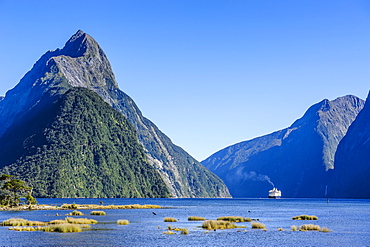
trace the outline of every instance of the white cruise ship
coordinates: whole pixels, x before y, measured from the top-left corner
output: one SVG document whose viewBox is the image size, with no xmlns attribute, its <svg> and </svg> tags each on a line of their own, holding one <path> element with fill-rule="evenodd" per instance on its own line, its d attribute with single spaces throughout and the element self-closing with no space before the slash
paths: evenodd
<svg viewBox="0 0 370 247">
<path fill-rule="evenodd" d="M 268 199 L 269 198 L 280 198 L 281 196 L 281 191 L 276 188 L 273 188 L 273 189 L 269 191 Z"/>
</svg>

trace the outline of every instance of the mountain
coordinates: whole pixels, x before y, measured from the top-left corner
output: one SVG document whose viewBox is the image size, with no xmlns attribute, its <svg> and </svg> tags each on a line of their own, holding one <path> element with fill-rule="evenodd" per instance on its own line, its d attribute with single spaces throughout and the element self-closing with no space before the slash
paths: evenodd
<svg viewBox="0 0 370 247">
<path fill-rule="evenodd" d="M 110 105 L 124 115 L 137 131 L 139 142 L 143 145 L 148 162 L 158 171 L 168 188 L 172 197 L 229 197 L 230 195 L 227 188 L 220 178 L 208 170 L 181 148 L 173 144 L 170 139 L 155 126 L 151 121 L 144 117 L 134 102 L 129 96 L 119 89 L 109 62 L 105 54 L 96 41 L 89 35 L 80 30 L 70 38 L 62 49 L 58 49 L 54 51 L 49 51 L 41 57 L 15 87 L 7 92 L 4 99 L 0 101 L 0 136 L 4 134 L 7 129 L 24 118 L 34 108 L 41 109 L 74 87 L 83 87 L 94 91 Z M 39 100 L 44 97 L 43 102 Z"/>
<path fill-rule="evenodd" d="M 370 174 L 370 93 L 369 93 L 364 107 L 355 120 L 350 126 L 346 135 L 339 143 L 335 156 L 335 169 L 331 171 L 332 179 L 331 187 L 328 189 L 330 197 L 351 198 L 370 198 L 370 182 L 369 178 Z"/>
<path fill-rule="evenodd" d="M 69 90 L 56 101 L 41 109 L 32 111 L 21 121 L 8 128 L 0 140 L 3 144 L 0 153 L 0 157 L 5 157 L 8 164 L 3 172 L 25 179 L 33 188 L 35 196 L 40 197 L 95 197 L 99 198 L 110 197 L 168 197 L 170 192 L 159 174 L 146 160 L 143 148 L 137 139 L 137 134 L 133 127 L 124 116 L 106 103 L 95 93 L 88 89 L 77 87 Z"/>
<path fill-rule="evenodd" d="M 340 141 L 346 133 L 348 128 L 364 105 L 364 101 L 354 96 L 349 95 L 330 101 L 326 99 L 310 107 L 306 112 L 303 117 L 297 120 L 289 127 L 264 136 L 230 146 L 215 153 L 201 163 L 222 178 L 228 187 L 233 197 L 267 197 L 268 190 L 275 186 L 282 190 L 283 197 L 324 197 L 327 184 L 327 171 L 334 168 L 334 154 Z"/>
</svg>

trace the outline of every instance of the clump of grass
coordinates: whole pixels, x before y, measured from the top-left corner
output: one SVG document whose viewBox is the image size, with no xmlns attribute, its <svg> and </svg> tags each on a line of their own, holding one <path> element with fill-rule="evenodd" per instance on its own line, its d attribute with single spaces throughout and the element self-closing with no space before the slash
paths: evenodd
<svg viewBox="0 0 370 247">
<path fill-rule="evenodd" d="M 165 217 L 164 220 L 164 222 L 177 222 L 177 219 L 176 219 L 172 217 Z"/>
<path fill-rule="evenodd" d="M 296 231 L 297 230 L 297 226 L 293 225 L 294 226 L 291 226 L 292 231 Z"/>
<path fill-rule="evenodd" d="M 46 223 L 45 222 L 37 221 L 30 221 L 25 219 L 19 218 L 13 218 L 6 220 L 1 223 L 2 226 L 39 226 L 46 225 Z"/>
<path fill-rule="evenodd" d="M 92 219 L 82 218 L 76 218 L 68 217 L 64 219 L 69 223 L 74 224 L 95 224 L 99 222 L 97 221 Z"/>
<path fill-rule="evenodd" d="M 63 233 L 70 232 L 81 232 L 82 230 L 81 226 L 77 224 L 76 224 L 64 223 L 66 224 L 62 224 L 50 225 L 45 227 L 42 229 L 46 232 L 59 232 Z"/>
<path fill-rule="evenodd" d="M 48 223 L 50 224 L 60 224 L 69 223 L 65 220 L 53 220 Z"/>
<path fill-rule="evenodd" d="M 107 214 L 103 211 L 93 211 L 92 210 L 91 215 L 105 215 Z"/>
<path fill-rule="evenodd" d="M 74 204 L 64 204 L 60 207 L 68 209 L 77 209 L 78 207 L 78 205 Z"/>
<path fill-rule="evenodd" d="M 302 231 L 320 231 L 320 226 L 312 224 L 306 224 L 301 226 L 300 226 L 299 230 Z"/>
<path fill-rule="evenodd" d="M 233 223 L 228 221 L 216 220 L 207 220 L 202 223 L 202 228 L 209 230 L 216 229 L 228 229 L 237 228 L 237 226 Z"/>
<path fill-rule="evenodd" d="M 249 217 L 247 218 L 239 216 L 225 216 L 217 218 L 217 220 L 221 220 L 233 222 L 250 222 L 252 221 Z"/>
<path fill-rule="evenodd" d="M 36 221 L 28 221 L 28 226 L 43 226 L 47 224 L 46 222 Z"/>
<path fill-rule="evenodd" d="M 76 210 L 72 212 L 68 214 L 66 215 L 68 216 L 80 216 L 85 215 L 81 212 Z"/>
<path fill-rule="evenodd" d="M 27 223 L 28 221 L 24 219 L 20 218 L 12 218 L 7 220 L 6 220 L 1 223 L 2 226 L 27 226 Z"/>
<path fill-rule="evenodd" d="M 283 228 L 278 228 L 278 231 L 283 231 Z"/>
<path fill-rule="evenodd" d="M 318 217 L 313 215 L 312 216 L 306 215 L 301 215 L 297 216 L 291 218 L 294 220 L 318 220 Z"/>
<path fill-rule="evenodd" d="M 266 227 L 263 223 L 259 222 L 251 222 L 251 225 L 252 229 L 265 229 Z"/>
<path fill-rule="evenodd" d="M 119 219 L 121 220 L 117 220 L 117 224 L 120 225 L 129 225 L 130 223 L 128 220 L 124 219 Z"/>
<path fill-rule="evenodd" d="M 176 233 L 169 230 L 162 233 L 166 234 L 171 235 L 173 234 L 177 234 Z"/>
<path fill-rule="evenodd" d="M 322 227 L 321 230 L 321 232 L 332 232 L 332 230 L 326 227 Z"/>
<path fill-rule="evenodd" d="M 180 228 L 178 227 L 174 228 L 170 225 L 168 225 L 167 229 L 170 231 L 171 230 L 179 232 L 182 234 L 189 234 L 187 233 L 182 233 L 184 232 L 188 232 L 188 229 L 186 228 Z"/>
<path fill-rule="evenodd" d="M 36 231 L 36 228 L 32 227 L 23 227 L 15 226 L 17 227 L 13 227 L 9 228 L 9 230 L 22 231 Z"/>
<path fill-rule="evenodd" d="M 188 221 L 202 221 L 207 220 L 203 217 L 193 216 L 189 216 L 188 219 Z"/>
</svg>

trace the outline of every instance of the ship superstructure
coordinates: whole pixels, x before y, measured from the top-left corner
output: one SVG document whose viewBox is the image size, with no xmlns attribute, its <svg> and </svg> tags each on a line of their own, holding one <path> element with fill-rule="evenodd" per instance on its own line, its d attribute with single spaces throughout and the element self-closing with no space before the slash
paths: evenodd
<svg viewBox="0 0 370 247">
<path fill-rule="evenodd" d="M 273 188 L 273 189 L 269 191 L 269 193 L 268 197 L 271 198 L 280 198 L 281 196 L 281 191 L 276 188 Z"/>
</svg>

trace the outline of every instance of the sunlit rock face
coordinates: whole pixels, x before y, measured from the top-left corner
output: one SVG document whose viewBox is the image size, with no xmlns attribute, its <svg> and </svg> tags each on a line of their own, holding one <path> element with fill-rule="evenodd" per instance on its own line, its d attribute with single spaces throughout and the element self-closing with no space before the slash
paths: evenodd
<svg viewBox="0 0 370 247">
<path fill-rule="evenodd" d="M 159 171 L 170 192 L 172 197 L 229 197 L 230 195 L 227 188 L 221 179 L 204 167 L 181 148 L 173 144 L 169 138 L 159 130 L 157 126 L 143 116 L 140 110 L 129 96 L 119 89 L 109 62 L 104 52 L 95 40 L 87 34 L 80 30 L 68 40 L 63 49 L 59 49 L 45 53 L 13 89 L 8 91 L 4 99 L 0 99 L 0 136 L 14 123 L 21 120 L 24 115 L 39 104 L 41 98 L 48 96 L 51 102 L 62 95 L 72 87 L 85 87 L 97 93 L 108 103 L 124 115 L 137 130 L 139 140 L 144 147 L 147 159 L 152 166 Z M 47 104 L 47 100 L 43 100 L 43 104 Z"/>
</svg>

